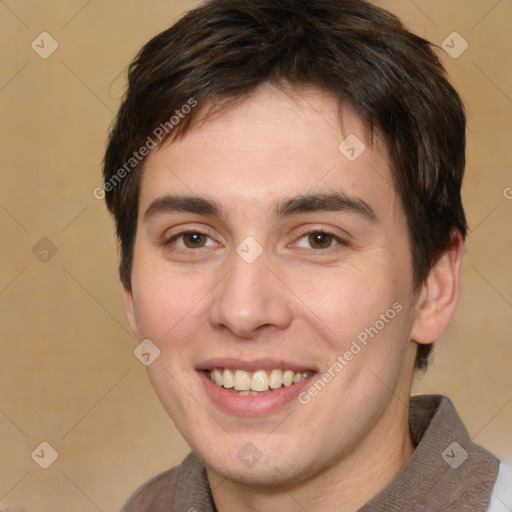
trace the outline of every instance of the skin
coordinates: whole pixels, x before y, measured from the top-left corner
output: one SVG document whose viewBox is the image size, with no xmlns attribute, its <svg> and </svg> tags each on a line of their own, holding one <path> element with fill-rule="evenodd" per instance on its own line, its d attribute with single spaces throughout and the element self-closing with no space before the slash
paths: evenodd
<svg viewBox="0 0 512 512">
<path fill-rule="evenodd" d="M 360 117 L 345 107 L 340 117 L 335 99 L 314 89 L 291 94 L 265 85 L 249 99 L 199 123 L 182 138 L 153 151 L 147 159 L 142 180 L 131 286 L 125 289 L 126 312 L 132 329 L 139 342 L 149 337 L 162 354 L 148 369 L 149 377 L 166 411 L 206 467 L 218 511 L 317 510 L 355 512 L 390 482 L 414 451 L 408 428 L 408 407 L 417 343 L 431 343 L 443 333 L 456 305 L 462 242 L 457 236 L 417 294 L 413 293 L 412 266 L 405 215 L 391 182 L 386 148 L 378 136 L 371 145 Z M 324 373 L 349 349 L 353 340 L 398 301 L 403 309 L 305 406 L 294 400 L 274 412 L 247 417 L 226 412 L 210 399 L 195 369 L 204 360 L 215 357 L 284 359 Z M 355 211 L 309 211 L 276 219 L 273 214 L 277 202 L 303 194 L 326 194 L 340 192 L 363 200 L 376 213 L 373 220 Z M 173 210 L 143 217 L 151 203 L 166 194 L 207 197 L 222 205 L 223 217 Z M 366 150 L 351 163 L 337 148 L 351 132 L 364 142 Z M 247 263 L 235 250 L 247 236 L 255 239 L 264 251 L 253 263 Z M 247 468 L 236 455 L 250 441 L 262 455 L 259 462 Z M 346 242 L 327 237 L 323 247 L 313 244 L 308 234 L 323 229 Z M 200 243 L 188 248 L 180 234 L 186 229 L 208 234 L 193 238 Z"/>
</svg>

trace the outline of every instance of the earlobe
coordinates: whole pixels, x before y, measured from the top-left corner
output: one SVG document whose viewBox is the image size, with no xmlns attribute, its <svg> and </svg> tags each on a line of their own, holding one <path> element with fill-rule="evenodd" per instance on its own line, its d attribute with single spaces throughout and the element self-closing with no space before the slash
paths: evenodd
<svg viewBox="0 0 512 512">
<path fill-rule="evenodd" d="M 460 269 L 463 251 L 463 243 L 461 235 L 457 230 L 454 234 L 450 245 L 437 262 L 424 283 L 417 304 L 417 310 L 411 333 L 411 340 L 421 344 L 430 344 L 437 340 L 443 333 L 447 327 L 457 304 L 459 292 Z"/>
<path fill-rule="evenodd" d="M 133 293 L 132 289 L 129 285 L 123 284 L 123 293 L 125 309 L 126 316 L 131 329 L 136 338 L 138 339 L 138 330 L 134 312 Z"/>
</svg>

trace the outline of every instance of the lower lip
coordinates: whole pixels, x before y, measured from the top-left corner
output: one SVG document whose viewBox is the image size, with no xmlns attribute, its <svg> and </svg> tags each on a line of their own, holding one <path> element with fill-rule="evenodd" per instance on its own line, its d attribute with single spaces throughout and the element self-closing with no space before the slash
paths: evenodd
<svg viewBox="0 0 512 512">
<path fill-rule="evenodd" d="M 310 375 L 304 381 L 288 386 L 284 386 L 261 395 L 241 395 L 232 392 L 214 383 L 204 371 L 197 371 L 200 377 L 210 398 L 221 408 L 228 412 L 242 416 L 255 416 L 268 414 L 278 410 L 296 398 L 304 387 L 308 385 L 309 381 L 315 374 Z"/>
</svg>

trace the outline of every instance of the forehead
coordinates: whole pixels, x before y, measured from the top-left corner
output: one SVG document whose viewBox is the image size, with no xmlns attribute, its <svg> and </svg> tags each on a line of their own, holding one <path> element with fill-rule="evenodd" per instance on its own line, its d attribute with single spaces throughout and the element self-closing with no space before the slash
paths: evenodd
<svg viewBox="0 0 512 512">
<path fill-rule="evenodd" d="M 168 143 L 152 151 L 145 162 L 141 186 L 140 211 L 143 212 L 154 199 L 164 194 L 200 195 L 214 199 L 233 211 L 251 207 L 268 208 L 270 203 L 307 193 L 340 193 L 360 197 L 377 211 L 396 207 L 396 196 L 392 187 L 387 150 L 383 141 L 377 136 L 371 141 L 364 125 L 359 116 L 349 108 L 340 109 L 334 98 L 317 90 L 312 90 L 290 93 L 268 86 L 242 102 L 199 119 L 182 138 Z"/>
</svg>

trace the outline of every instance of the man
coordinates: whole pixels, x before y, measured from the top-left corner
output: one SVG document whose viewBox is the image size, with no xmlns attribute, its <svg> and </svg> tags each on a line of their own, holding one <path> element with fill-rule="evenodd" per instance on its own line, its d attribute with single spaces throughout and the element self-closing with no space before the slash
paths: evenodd
<svg viewBox="0 0 512 512">
<path fill-rule="evenodd" d="M 130 68 L 128 90 L 111 134 L 104 164 L 106 202 L 115 219 L 121 250 L 120 272 L 131 329 L 152 358 L 147 371 L 162 404 L 193 450 L 180 465 L 142 485 L 124 506 L 123 511 L 257 511 L 270 510 L 345 511 L 461 511 L 510 510 L 511 473 L 491 454 L 472 442 L 449 399 L 438 396 L 410 397 L 414 371 L 426 369 L 432 344 L 444 331 L 456 306 L 463 245 L 467 227 L 460 192 L 465 160 L 465 119 L 463 107 L 428 42 L 406 31 L 395 17 L 363 0 L 210 0 L 145 45 Z"/>
</svg>

